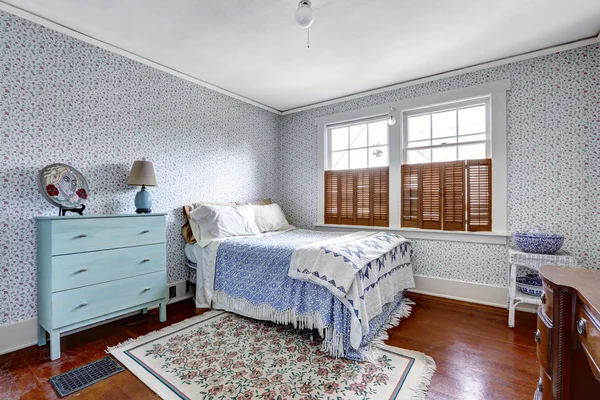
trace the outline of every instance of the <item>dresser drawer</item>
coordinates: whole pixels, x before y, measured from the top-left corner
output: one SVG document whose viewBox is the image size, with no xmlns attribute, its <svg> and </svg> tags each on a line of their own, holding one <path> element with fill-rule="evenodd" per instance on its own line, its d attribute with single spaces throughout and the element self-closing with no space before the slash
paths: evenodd
<svg viewBox="0 0 600 400">
<path fill-rule="evenodd" d="M 159 243 L 165 242 L 165 216 L 149 216 L 144 218 L 134 217 L 110 218 L 75 218 L 53 221 L 51 230 L 52 240 L 52 255 L 57 255 L 126 247 Z"/>
<path fill-rule="evenodd" d="M 56 292 L 134 276 L 144 274 L 166 270 L 165 243 L 135 247 L 56 256 L 52 257 L 52 292 Z"/>
<path fill-rule="evenodd" d="M 553 400 L 552 387 L 552 383 L 551 379 L 541 367 L 540 370 L 540 376 L 537 383 L 537 389 L 534 396 L 534 400 Z"/>
<path fill-rule="evenodd" d="M 551 346 L 552 340 L 552 323 L 546 316 L 543 311 L 543 305 L 538 306 L 537 321 L 537 330 L 534 335 L 534 338 L 537 344 L 537 348 L 536 351 L 538 360 L 542 369 L 545 370 L 550 376 L 551 372 L 552 360 L 551 361 L 552 350 Z"/>
<path fill-rule="evenodd" d="M 585 306 L 581 304 L 577 304 L 575 318 L 577 337 L 582 347 L 592 369 L 593 374 L 600 380 L 600 367 L 596 360 L 600 360 L 600 325 L 596 318 L 592 316 L 590 312 L 587 311 Z"/>
<path fill-rule="evenodd" d="M 58 292 L 52 294 L 52 317 L 54 329 L 121 310 L 155 300 L 166 297 L 166 271 L 157 272 L 80 288 Z"/>
<path fill-rule="evenodd" d="M 548 286 L 544 281 L 543 284 L 543 293 L 541 298 L 543 311 L 547 317 L 552 318 L 553 294 L 552 288 Z"/>
</svg>

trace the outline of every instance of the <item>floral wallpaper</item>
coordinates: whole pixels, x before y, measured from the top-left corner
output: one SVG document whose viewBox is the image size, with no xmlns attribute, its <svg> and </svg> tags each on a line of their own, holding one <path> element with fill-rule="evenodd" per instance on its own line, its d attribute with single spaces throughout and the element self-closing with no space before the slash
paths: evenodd
<svg viewBox="0 0 600 400">
<path fill-rule="evenodd" d="M 597 44 L 577 49 L 381 93 L 284 116 L 282 126 L 282 168 L 280 184 L 282 204 L 291 224 L 310 228 L 317 218 L 317 130 L 315 119 L 319 117 L 389 102 L 505 79 L 511 79 L 512 87 L 507 96 L 508 152 L 508 225 L 510 233 L 536 227 L 564 234 L 566 239 L 564 248 L 572 252 L 583 266 L 600 269 L 600 50 Z M 503 286 L 507 284 L 507 246 L 420 240 L 415 240 L 415 274 Z"/>
<path fill-rule="evenodd" d="M 58 210 L 43 199 L 37 188 L 38 171 L 46 165 L 57 162 L 69 164 L 79 170 L 87 180 L 90 188 L 86 213 L 134 213 L 134 196 L 139 188 L 127 186 L 126 181 L 133 161 L 144 157 L 153 162 L 159 186 L 149 188 L 153 201 L 153 211 L 167 213 L 167 262 L 169 283 L 187 278 L 180 227 L 183 223 L 182 204 L 204 200 L 224 201 L 249 200 L 266 197 L 277 198 L 280 116 L 226 96 L 4 12 L 0 12 L 1 79 L 0 120 L 0 179 L 2 183 L 0 200 L 0 325 L 36 317 L 36 234 L 33 216 L 58 214 Z"/>
</svg>

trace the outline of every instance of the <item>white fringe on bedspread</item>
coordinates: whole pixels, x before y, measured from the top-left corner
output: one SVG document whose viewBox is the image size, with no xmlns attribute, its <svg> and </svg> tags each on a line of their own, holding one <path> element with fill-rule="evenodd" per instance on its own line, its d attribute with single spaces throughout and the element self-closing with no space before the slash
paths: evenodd
<svg viewBox="0 0 600 400">
<path fill-rule="evenodd" d="M 344 356 L 344 350 L 343 335 L 337 334 L 332 326 L 324 326 L 320 313 L 299 314 L 293 309 L 279 311 L 267 304 L 255 305 L 243 298 L 232 298 L 222 291 L 215 291 L 213 295 L 213 308 L 227 311 L 255 319 L 273 322 L 284 325 L 290 324 L 299 329 L 317 330 L 323 340 L 321 350 L 333 357 L 340 358 Z M 380 332 L 371 342 L 369 348 L 361 350 L 361 359 L 374 361 L 378 355 L 377 346 L 383 344 L 388 337 L 387 330 L 398 325 L 401 319 L 410 316 L 412 307 L 415 303 L 405 297 L 401 302 L 398 311 L 391 315 L 389 321 L 380 328 Z"/>
</svg>

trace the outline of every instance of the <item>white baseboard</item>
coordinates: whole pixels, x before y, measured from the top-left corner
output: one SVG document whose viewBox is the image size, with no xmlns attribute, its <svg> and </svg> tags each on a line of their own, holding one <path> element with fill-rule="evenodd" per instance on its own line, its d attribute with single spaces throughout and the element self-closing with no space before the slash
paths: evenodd
<svg viewBox="0 0 600 400">
<path fill-rule="evenodd" d="M 8 353 L 25 348 L 30 346 L 37 345 L 37 317 L 15 323 L 0 326 L 0 355 Z M 176 286 L 177 296 L 168 300 L 167 304 L 171 304 L 193 297 L 193 293 L 186 293 L 186 281 L 180 281 L 169 284 L 169 287 Z M 61 337 L 120 319 L 128 317 L 140 313 L 137 310 L 136 312 L 128 313 L 77 329 L 62 333 Z M 156 305 L 148 308 L 153 309 L 159 307 Z"/>
<path fill-rule="evenodd" d="M 500 286 L 476 283 L 453 280 L 419 275 L 415 275 L 415 280 L 416 288 L 408 290 L 411 292 L 455 300 L 485 305 L 507 309 L 508 301 L 508 288 Z M 529 312 L 535 312 L 536 308 L 535 305 L 523 304 L 517 306 L 518 310 Z"/>
</svg>

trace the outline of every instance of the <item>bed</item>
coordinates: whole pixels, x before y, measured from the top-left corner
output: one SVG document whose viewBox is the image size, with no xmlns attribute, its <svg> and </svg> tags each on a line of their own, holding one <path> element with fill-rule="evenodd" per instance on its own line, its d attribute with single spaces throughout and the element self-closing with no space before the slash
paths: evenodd
<svg viewBox="0 0 600 400">
<path fill-rule="evenodd" d="M 409 241 L 394 232 L 358 232 L 350 234 L 315 231 L 291 228 L 286 230 L 245 237 L 238 237 L 214 240 L 207 244 L 186 244 L 185 253 L 188 265 L 195 276 L 197 307 L 210 307 L 225 310 L 256 319 L 267 320 L 283 324 L 292 324 L 300 329 L 315 329 L 323 339 L 321 351 L 332 356 L 358 360 L 372 357 L 373 345 L 386 338 L 386 330 L 398 324 L 400 319 L 410 314 L 409 301 L 404 298 L 405 291 L 415 286 L 411 262 L 412 248 Z"/>
</svg>

